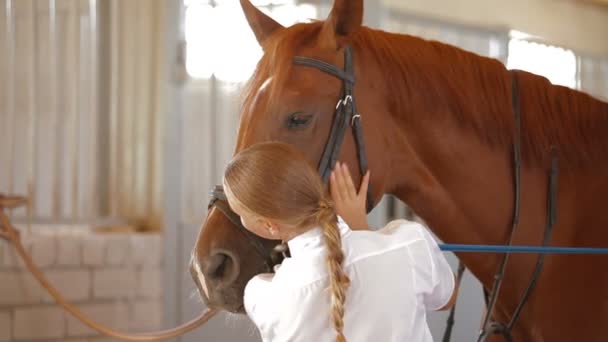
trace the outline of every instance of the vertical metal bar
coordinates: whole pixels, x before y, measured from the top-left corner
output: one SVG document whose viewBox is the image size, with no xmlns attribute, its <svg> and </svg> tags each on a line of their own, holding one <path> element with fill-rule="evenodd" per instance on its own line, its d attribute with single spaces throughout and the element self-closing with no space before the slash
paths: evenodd
<svg viewBox="0 0 608 342">
<path fill-rule="evenodd" d="M 136 91 L 134 84 L 136 69 L 134 63 L 134 58 L 132 58 L 130 51 L 136 43 L 131 29 L 120 32 L 125 36 L 128 43 L 122 46 L 124 59 L 123 63 L 128 66 L 128 71 L 126 74 L 126 84 L 125 91 L 127 95 L 126 104 L 124 109 L 128 109 L 128 114 L 123 112 L 123 115 L 128 115 L 128 135 L 126 148 L 128 149 L 127 162 L 129 166 L 129 176 L 127 179 L 129 191 L 124 195 L 127 200 L 127 215 L 131 215 L 135 209 L 135 204 L 133 200 L 133 195 L 136 191 L 136 169 L 137 153 L 136 149 L 137 139 L 137 134 L 135 116 L 136 109 L 134 95 Z M 133 2 L 129 2 L 127 6 L 122 9 L 127 16 L 131 18 L 130 22 L 133 22 L 133 16 L 136 16 L 136 6 L 133 5 Z"/>
<path fill-rule="evenodd" d="M 141 56 L 142 51 L 150 51 L 150 56 L 146 58 L 142 58 L 142 63 L 139 63 L 138 88 L 140 91 L 140 97 L 138 112 L 139 121 L 137 123 L 140 133 L 140 143 L 142 155 L 140 155 L 139 176 L 139 182 L 137 202 L 142 202 L 137 214 L 141 215 L 145 213 L 153 213 L 153 189 L 151 181 L 152 172 L 152 166 L 150 163 L 154 146 L 152 139 L 151 139 L 154 120 L 156 116 L 155 107 L 151 105 L 154 98 L 152 95 L 157 81 L 153 76 L 152 71 L 155 69 L 150 66 L 158 59 L 155 55 L 156 51 L 149 37 L 154 35 L 152 22 L 154 14 L 156 11 L 155 5 L 148 3 L 143 3 L 141 17 L 139 24 L 138 41 L 142 42 L 138 52 Z M 146 84 L 150 85 L 148 87 L 142 86 Z"/>
<path fill-rule="evenodd" d="M 110 131 L 109 138 L 110 154 L 109 158 L 110 162 L 110 189 L 108 198 L 109 204 L 110 216 L 114 217 L 118 216 L 119 194 L 119 187 L 118 180 L 119 174 L 118 169 L 120 157 L 119 140 L 119 136 L 120 128 L 118 118 L 118 104 L 119 84 L 118 80 L 119 64 L 119 30 L 120 24 L 118 8 L 118 0 L 111 0 L 110 5 L 110 76 Z"/>
<path fill-rule="evenodd" d="M 82 24 L 80 14 L 80 0 L 72 2 L 76 7 L 75 20 L 76 24 L 75 33 L 75 46 L 74 50 L 76 55 L 76 62 L 74 66 L 74 102 L 72 103 L 74 111 L 74 121 L 72 129 L 73 154 L 72 163 L 72 201 L 74 201 L 73 210 L 73 218 L 81 218 L 80 191 L 80 119 L 82 108 L 82 99 L 83 95 L 80 80 L 82 69 L 82 39 L 83 41 Z"/>
<path fill-rule="evenodd" d="M 97 0 L 88 0 L 89 28 L 88 34 L 90 51 L 89 60 L 90 85 L 89 104 L 88 113 L 90 117 L 88 131 L 89 146 L 90 150 L 88 163 L 90 167 L 88 175 L 90 187 L 87 199 L 89 206 L 87 214 L 88 218 L 95 218 L 99 212 L 98 207 L 98 203 L 99 193 L 98 189 L 99 183 L 97 175 L 99 165 L 97 156 L 98 146 L 98 101 L 97 86 L 98 82 L 97 61 L 97 46 L 98 42 L 97 37 L 98 32 L 97 13 Z"/>
<path fill-rule="evenodd" d="M 162 122 L 164 115 L 164 106 L 166 103 L 167 94 L 163 89 L 165 85 L 164 70 L 164 52 L 171 47 L 165 44 L 156 43 L 152 46 L 156 56 L 150 70 L 154 70 L 151 74 L 154 80 L 154 91 L 151 97 L 151 103 L 153 103 L 153 109 L 155 114 L 150 137 L 151 144 L 154 148 L 150 162 L 150 166 L 151 170 L 148 185 L 153 191 L 150 196 L 151 200 L 151 209 L 154 213 L 154 221 L 157 228 L 163 226 L 161 221 L 163 209 L 161 200 L 163 195 L 162 180 L 160 177 L 162 174 L 162 152 L 164 132 L 164 126 Z M 153 12 L 155 35 L 159 35 L 164 32 L 167 24 L 167 16 L 166 11 L 160 9 L 160 2 Z"/>
<path fill-rule="evenodd" d="M 183 294 L 184 268 L 182 244 L 184 230 L 181 224 L 181 192 L 183 181 L 183 175 L 181 171 L 184 167 L 182 159 L 184 127 L 182 114 L 183 110 L 183 103 L 180 96 L 184 89 L 171 82 L 167 82 L 162 88 L 167 97 L 167 104 L 163 109 L 163 124 L 166 137 L 163 143 L 164 154 L 163 167 L 163 225 L 166 227 L 163 240 L 163 249 L 166 253 L 163 259 L 164 272 L 163 283 L 163 315 L 165 325 L 174 325 L 183 319 Z M 172 73 L 175 69 L 175 47 L 183 36 L 183 1 L 164 1 L 167 22 L 166 29 L 161 31 L 166 44 L 164 52 L 164 79 L 172 79 Z"/>
<path fill-rule="evenodd" d="M 27 174 L 27 190 L 30 201 L 30 205 L 27 207 L 28 211 L 28 217 L 31 217 L 36 211 L 37 158 L 38 152 L 36 137 L 37 135 L 37 112 L 38 108 L 37 104 L 38 68 L 37 64 L 38 60 L 38 33 L 37 16 L 38 8 L 36 0 L 31 0 L 31 11 L 29 11 L 31 18 L 31 35 L 28 40 L 31 45 L 31 51 L 28 75 L 28 80 L 30 92 L 29 101 L 28 124 L 27 141 L 28 146 L 27 151 L 27 155 L 29 159 Z"/>
<path fill-rule="evenodd" d="M 145 155 L 145 148 L 143 147 L 144 137 L 142 111 L 142 107 L 144 100 L 142 88 L 138 86 L 139 82 L 142 77 L 142 65 L 146 61 L 141 61 L 133 63 L 132 72 L 132 93 L 133 98 L 131 114 L 133 118 L 133 133 L 134 141 L 131 147 L 133 151 L 133 178 L 132 191 L 130 195 L 133 204 L 132 211 L 129 215 L 135 216 L 142 211 L 141 209 L 144 204 L 141 195 L 142 187 L 140 183 L 146 177 L 143 173 L 145 167 L 142 162 Z M 141 4 L 141 1 L 134 1 L 132 9 L 138 8 L 132 12 L 134 22 L 132 21 L 134 27 L 130 30 L 134 43 L 131 47 L 132 50 L 131 55 L 131 60 L 139 60 L 139 54 L 144 48 L 142 31 L 142 27 L 145 23 L 144 18 L 149 5 L 145 4 Z"/>
<path fill-rule="evenodd" d="M 121 146 L 132 146 L 130 130 L 131 116 L 130 117 L 131 109 L 130 104 L 132 100 L 128 94 L 130 90 L 129 83 L 130 75 L 129 54 L 127 48 L 131 43 L 126 23 L 128 22 L 130 13 L 128 13 L 129 2 L 120 1 L 120 6 L 118 10 L 120 19 L 120 41 L 118 48 L 120 59 L 120 93 L 118 111 L 119 109 L 120 141 Z M 131 182 L 132 169 L 131 158 L 131 149 L 125 148 L 121 148 L 120 161 L 118 171 L 122 177 L 119 178 L 120 190 L 119 194 L 120 198 L 120 208 L 119 215 L 124 217 L 124 213 L 130 210 L 129 192 L 132 191 L 128 187 Z"/>
<path fill-rule="evenodd" d="M 4 141 L 7 145 L 8 164 L 6 168 L 7 169 L 8 193 L 10 194 L 14 192 L 14 177 L 15 161 L 14 157 L 16 125 L 15 120 L 15 94 L 14 90 L 15 84 L 15 34 L 14 5 L 12 0 L 5 0 L 5 25 L 6 23 L 5 33 L 6 37 L 5 42 L 6 64 L 7 76 L 5 80 L 5 90 L 7 95 L 6 112 L 5 140 Z"/>
<path fill-rule="evenodd" d="M 52 156 L 51 161 L 53 164 L 51 168 L 52 172 L 51 185 L 52 219 L 58 219 L 61 215 L 61 190 L 60 192 L 62 162 L 61 153 L 61 135 L 58 114 L 58 91 L 59 87 L 57 73 L 58 75 L 57 40 L 57 22 L 56 17 L 57 11 L 56 4 L 56 0 L 48 0 L 48 13 L 49 25 L 48 29 L 49 39 L 49 80 L 48 84 L 49 100 L 49 119 L 51 134 L 51 138 L 55 141 L 50 152 Z"/>
<path fill-rule="evenodd" d="M 66 173 L 71 176 L 65 181 L 69 183 L 69 194 L 66 193 L 66 197 L 69 198 L 70 206 L 70 211 L 68 215 L 74 221 L 78 216 L 78 155 L 76 154 L 78 150 L 78 113 L 79 103 L 78 82 L 80 75 L 80 8 L 77 1 L 70 1 L 68 12 L 68 29 L 66 35 L 66 39 L 68 42 L 66 50 L 66 64 L 71 66 L 67 83 L 69 86 L 67 97 L 68 101 L 65 124 L 65 146 L 69 148 L 69 157 L 66 152 L 66 170 L 68 167 L 71 171 Z"/>
<path fill-rule="evenodd" d="M 220 132 L 221 126 L 221 121 L 220 116 L 225 113 L 219 113 L 219 90 L 218 92 L 219 83 L 215 74 L 213 72 L 209 80 L 210 88 L 209 94 L 210 106 L 211 124 L 212 130 L 210 136 L 213 142 L 215 142 L 210 161 L 210 165 L 213 165 L 210 177 L 215 185 L 221 174 L 218 170 L 221 157 L 218 155 L 224 152 L 220 150 L 222 145 L 219 141 L 224 132 Z"/>
</svg>

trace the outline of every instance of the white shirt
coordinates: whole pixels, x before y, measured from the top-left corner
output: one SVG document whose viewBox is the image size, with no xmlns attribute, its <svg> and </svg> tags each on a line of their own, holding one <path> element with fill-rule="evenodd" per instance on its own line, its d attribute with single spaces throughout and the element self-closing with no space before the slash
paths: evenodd
<svg viewBox="0 0 608 342">
<path fill-rule="evenodd" d="M 344 322 L 344 333 L 348 342 L 367 341 L 396 341 L 427 342 L 433 340 L 426 321 L 426 311 L 439 309 L 446 305 L 454 289 L 454 275 L 436 242 L 427 230 L 420 224 L 403 220 L 393 221 L 379 231 L 353 231 L 339 218 L 339 225 L 345 257 L 344 268 L 351 282 L 346 294 Z M 261 274 L 251 279 L 245 288 L 244 303 L 247 314 L 257 326 L 264 342 L 305 341 L 335 341 L 336 334 L 330 316 L 330 293 L 328 287 L 328 276 L 325 260 L 325 246 L 320 228 L 316 228 L 288 241 L 291 257 L 285 259 L 275 274 Z"/>
</svg>

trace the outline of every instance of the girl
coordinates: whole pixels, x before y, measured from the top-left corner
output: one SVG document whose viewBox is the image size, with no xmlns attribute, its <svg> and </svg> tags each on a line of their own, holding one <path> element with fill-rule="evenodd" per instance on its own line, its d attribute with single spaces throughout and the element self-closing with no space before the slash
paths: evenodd
<svg viewBox="0 0 608 342">
<path fill-rule="evenodd" d="M 384 229 L 374 232 L 366 230 L 365 197 L 370 172 L 363 177 L 361 188 L 357 194 L 346 166 L 338 163 L 330 178 L 331 198 L 327 192 L 319 175 L 303 154 L 290 145 L 275 142 L 257 144 L 237 154 L 227 166 L 224 176 L 224 187 L 230 206 L 241 218 L 243 225 L 252 232 L 264 238 L 287 241 L 291 254 L 273 274 L 261 274 L 251 279 L 245 288 L 244 303 L 246 312 L 258 328 L 264 341 L 433 341 L 425 318 L 426 311 L 450 308 L 454 297 L 454 275 L 433 238 L 425 228 L 414 222 L 395 221 Z"/>
</svg>

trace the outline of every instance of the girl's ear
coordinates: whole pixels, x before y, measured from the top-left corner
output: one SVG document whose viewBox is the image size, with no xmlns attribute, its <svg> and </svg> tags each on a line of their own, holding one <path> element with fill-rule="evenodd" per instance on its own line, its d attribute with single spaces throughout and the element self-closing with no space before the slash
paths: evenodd
<svg viewBox="0 0 608 342">
<path fill-rule="evenodd" d="M 274 222 L 273 221 L 266 218 L 258 218 L 257 220 L 259 225 L 264 229 L 272 236 L 279 236 L 280 232 L 280 229 L 278 225 Z"/>
</svg>

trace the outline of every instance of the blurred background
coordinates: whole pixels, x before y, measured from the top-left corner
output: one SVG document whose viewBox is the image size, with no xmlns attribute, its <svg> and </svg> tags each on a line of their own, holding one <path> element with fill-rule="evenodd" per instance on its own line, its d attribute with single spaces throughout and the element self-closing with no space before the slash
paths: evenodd
<svg viewBox="0 0 608 342">
<path fill-rule="evenodd" d="M 250 75 L 262 53 L 236 0 L 0 0 L 0 192 L 28 196 L 32 204 L 9 213 L 12 220 L 24 233 L 26 246 L 47 274 L 69 298 L 94 317 L 115 327 L 135 331 L 169 327 L 195 316 L 205 307 L 198 300 L 187 266 L 194 239 L 206 215 L 209 189 L 220 181 L 221 172 L 234 151 L 240 88 Z M 548 78 L 553 82 L 608 99 L 608 0 L 407 0 L 366 0 L 364 23 L 368 26 L 441 41 L 502 61 L 507 67 L 527 70 Z M 102 341 L 63 312 L 40 290 L 15 257 L 11 247 L 0 241 L 0 341 Z M 257 333 L 245 317 L 219 315 L 204 327 L 183 337 L 181 341 L 258 341 Z M 255 0 L 251 1 L 284 25 L 326 17 L 333 1 Z M 470 341 L 478 330 L 483 301 L 480 285 L 468 274 L 459 300 L 453 341 Z M 376 227 L 395 217 L 413 217 L 413 212 L 387 195 L 370 216 Z M 433 333 L 438 340 L 445 326 L 445 312 L 431 315 Z M 455 269 L 457 260 L 449 256 Z"/>
</svg>

